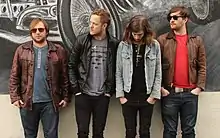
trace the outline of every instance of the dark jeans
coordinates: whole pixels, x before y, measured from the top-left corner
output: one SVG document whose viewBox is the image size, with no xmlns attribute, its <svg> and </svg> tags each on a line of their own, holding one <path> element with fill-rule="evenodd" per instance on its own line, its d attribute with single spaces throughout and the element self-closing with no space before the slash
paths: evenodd
<svg viewBox="0 0 220 138">
<path fill-rule="evenodd" d="M 178 117 L 180 116 L 181 123 L 182 137 L 183 138 L 195 138 L 195 132 L 194 128 L 196 124 L 197 117 L 198 103 L 198 96 L 193 94 L 189 91 L 177 93 L 171 91 L 169 95 L 165 97 L 162 97 L 162 118 L 164 126 L 163 138 L 176 138 L 177 133 L 178 121 Z"/>
<path fill-rule="evenodd" d="M 109 97 L 103 95 L 99 96 L 91 96 L 84 94 L 82 94 L 75 97 L 75 108 L 76 120 L 78 128 L 78 138 L 88 138 L 89 133 L 89 129 L 90 119 L 92 115 L 93 127 L 93 138 L 103 138 L 103 132 L 105 128 L 108 110 L 109 103 L 110 99 Z"/>
<path fill-rule="evenodd" d="M 55 112 L 52 102 L 46 102 L 42 103 L 37 103 L 33 104 L 33 106 L 32 110 L 24 109 L 25 108 L 20 108 L 20 113 L 22 124 L 23 125 L 25 138 L 37 138 L 39 123 L 40 119 L 41 120 L 43 128 L 45 138 L 58 138 L 58 131 L 59 113 L 57 112 Z"/>
<path fill-rule="evenodd" d="M 153 110 L 153 105 L 148 103 L 147 104 L 147 100 L 145 104 L 132 104 L 126 103 L 122 105 L 122 110 L 124 118 L 125 125 L 126 131 L 126 138 L 135 138 L 137 134 L 136 132 L 137 122 L 137 114 L 139 110 L 139 123 L 140 127 L 139 128 L 139 132 L 140 138 L 150 138 L 150 131 L 151 121 Z"/>
</svg>

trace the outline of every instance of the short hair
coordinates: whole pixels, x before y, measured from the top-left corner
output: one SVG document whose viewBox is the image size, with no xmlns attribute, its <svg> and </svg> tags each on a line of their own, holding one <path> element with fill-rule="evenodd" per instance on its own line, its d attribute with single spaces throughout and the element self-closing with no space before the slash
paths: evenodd
<svg viewBox="0 0 220 138">
<path fill-rule="evenodd" d="M 49 27 L 47 23 L 44 19 L 40 18 L 34 18 L 31 22 L 29 26 L 30 34 L 31 32 L 31 30 L 40 22 L 42 22 L 44 25 L 46 31 L 49 35 Z"/>
<path fill-rule="evenodd" d="M 179 11 L 181 16 L 185 17 L 186 19 L 186 17 L 189 18 L 190 16 L 190 12 L 189 14 L 188 8 L 187 8 L 184 6 L 175 6 L 171 8 L 167 16 L 170 16 L 171 13 L 174 13 Z"/>
<path fill-rule="evenodd" d="M 144 33 L 143 39 L 142 42 L 144 44 L 148 44 L 152 43 L 153 39 L 155 35 L 155 33 L 153 32 L 151 27 L 148 21 L 147 17 L 146 17 L 143 15 L 135 15 L 135 16 L 131 18 L 126 27 L 123 35 L 123 41 L 125 41 L 131 44 L 134 42 L 133 35 L 132 37 L 132 32 L 136 32 L 143 31 Z"/>
<path fill-rule="evenodd" d="M 102 17 L 100 18 L 102 23 L 105 24 L 103 23 L 107 23 L 107 29 L 109 27 L 110 23 L 111 20 L 110 15 L 108 11 L 104 9 L 95 9 L 92 13 L 91 15 L 96 15 Z"/>
</svg>

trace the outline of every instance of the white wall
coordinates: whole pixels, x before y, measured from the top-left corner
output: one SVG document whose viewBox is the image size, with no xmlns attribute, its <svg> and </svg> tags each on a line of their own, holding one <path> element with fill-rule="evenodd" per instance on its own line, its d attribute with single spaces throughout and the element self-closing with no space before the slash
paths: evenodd
<svg viewBox="0 0 220 138">
<path fill-rule="evenodd" d="M 197 123 L 197 127 L 196 131 L 197 135 L 197 138 L 220 138 L 220 92 L 205 92 L 200 95 L 199 102 L 199 113 Z M 23 138 L 23 131 L 21 125 L 19 113 L 18 109 L 10 104 L 9 95 L 1 95 L 0 98 L 0 138 Z M 112 98 L 109 111 L 105 134 L 106 138 L 124 138 L 124 129 L 123 118 L 121 112 L 121 107 L 116 99 Z M 60 138 L 77 138 L 76 133 L 76 127 L 74 109 L 73 103 L 71 103 L 68 108 L 61 111 L 60 123 L 59 128 L 59 134 Z M 155 107 L 154 113 L 152 121 L 152 138 L 162 138 L 162 129 L 163 131 L 161 120 L 160 112 L 159 107 L 159 103 Z M 40 127 L 39 138 L 43 138 L 42 135 L 42 130 Z"/>
</svg>

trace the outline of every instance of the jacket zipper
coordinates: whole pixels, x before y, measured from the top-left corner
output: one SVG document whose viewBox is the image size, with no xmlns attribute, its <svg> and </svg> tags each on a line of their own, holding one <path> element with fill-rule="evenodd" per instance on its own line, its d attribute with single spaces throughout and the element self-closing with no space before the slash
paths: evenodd
<svg viewBox="0 0 220 138">
<path fill-rule="evenodd" d="M 177 44 L 176 39 L 172 38 L 174 39 L 174 44 L 175 42 L 174 46 L 173 50 L 174 50 L 173 54 L 174 53 L 172 60 L 173 60 L 172 63 L 173 61 L 172 68 L 172 76 L 171 80 L 172 80 L 170 83 L 171 88 L 173 85 L 174 71 L 175 62 L 176 54 L 176 50 Z"/>
<path fill-rule="evenodd" d="M 49 80 L 52 78 L 48 78 L 49 82 L 48 80 L 49 91 L 52 101 L 52 103 L 54 107 L 55 111 L 59 110 L 56 106 L 56 104 L 54 102 L 53 93 L 52 86 L 51 82 L 52 84 L 52 80 Z M 47 73 L 47 78 L 49 75 L 48 76 L 49 68 L 49 61 L 51 57 L 50 58 L 50 54 L 49 45 L 48 48 L 47 59 L 46 63 L 47 61 L 46 67 L 47 65 L 46 69 Z M 51 73 L 50 76 L 51 77 L 52 77 Z"/>
<path fill-rule="evenodd" d="M 34 84 L 34 75 L 35 77 L 34 73 L 35 75 L 34 71 L 35 72 L 34 68 L 34 64 L 35 58 L 33 49 L 31 49 L 31 53 L 33 58 L 32 69 L 33 73 L 32 71 L 32 91 L 30 99 L 31 97 L 31 104 L 30 102 L 31 106 L 31 110 L 34 108 L 32 107 L 33 105 L 33 98 Z"/>
</svg>

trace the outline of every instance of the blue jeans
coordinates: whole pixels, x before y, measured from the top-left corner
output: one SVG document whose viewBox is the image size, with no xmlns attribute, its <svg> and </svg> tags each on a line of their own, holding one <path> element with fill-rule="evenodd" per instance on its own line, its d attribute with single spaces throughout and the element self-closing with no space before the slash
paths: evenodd
<svg viewBox="0 0 220 138">
<path fill-rule="evenodd" d="M 41 120 L 43 128 L 44 136 L 46 138 L 58 138 L 58 131 L 59 113 L 57 112 L 55 112 L 52 102 L 44 102 L 42 103 L 34 103 L 32 107 L 33 107 L 32 110 L 30 110 L 23 108 L 20 109 L 20 113 L 22 124 L 23 125 L 25 138 L 37 138 L 39 123 L 40 119 Z"/>
<path fill-rule="evenodd" d="M 177 133 L 178 121 L 179 116 L 181 121 L 182 138 L 195 138 L 195 132 L 194 128 L 196 124 L 197 117 L 198 103 L 198 96 L 193 94 L 189 91 L 188 91 L 177 93 L 171 91 L 169 95 L 165 97 L 162 97 L 161 104 L 162 102 L 161 108 L 162 106 L 161 112 L 162 110 L 162 118 L 164 126 L 163 138 L 176 138 Z"/>
</svg>

